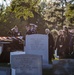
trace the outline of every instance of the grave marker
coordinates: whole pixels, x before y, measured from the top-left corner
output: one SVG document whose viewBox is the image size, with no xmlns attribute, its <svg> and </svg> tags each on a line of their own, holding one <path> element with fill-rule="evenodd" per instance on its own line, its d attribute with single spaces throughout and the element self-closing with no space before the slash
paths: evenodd
<svg viewBox="0 0 74 75">
<path fill-rule="evenodd" d="M 42 75 L 42 57 L 38 55 L 22 54 L 20 55 L 11 55 L 11 68 L 14 69 L 15 69 L 15 75 Z"/>
<path fill-rule="evenodd" d="M 26 40 L 25 53 L 28 54 L 41 55 L 42 55 L 43 59 L 43 63 L 49 64 L 48 63 L 48 35 L 38 34 L 33 34 L 31 35 L 26 35 Z"/>
</svg>

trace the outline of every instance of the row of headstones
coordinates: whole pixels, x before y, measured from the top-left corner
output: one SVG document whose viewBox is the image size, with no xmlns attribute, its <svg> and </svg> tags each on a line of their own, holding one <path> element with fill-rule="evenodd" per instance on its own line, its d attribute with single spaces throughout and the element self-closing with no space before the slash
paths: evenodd
<svg viewBox="0 0 74 75">
<path fill-rule="evenodd" d="M 42 75 L 42 56 L 37 55 L 25 54 L 25 52 L 11 52 L 11 57 L 10 58 L 11 60 L 10 61 L 11 67 L 7 68 L 9 67 L 0 67 L 0 75 Z"/>
<path fill-rule="evenodd" d="M 32 34 L 34 35 L 27 35 L 26 38 L 26 42 L 25 40 L 26 44 L 26 45 L 24 49 L 25 52 L 18 52 L 14 53 L 16 52 L 11 53 L 10 61 L 12 69 L 12 75 L 14 75 L 14 71 L 15 73 L 15 75 L 42 75 L 42 69 L 44 64 L 47 65 L 48 65 L 48 36 L 46 35 L 36 34 Z"/>
<path fill-rule="evenodd" d="M 52 66 L 49 66 L 48 61 L 48 37 L 49 36 L 45 35 L 36 34 L 38 35 L 33 34 L 35 35 L 27 35 L 26 38 L 26 45 L 24 49 L 25 49 L 24 52 L 11 52 L 10 58 L 10 62 L 12 71 L 11 70 L 12 75 L 42 75 L 42 68 L 47 66 L 49 68 Z M 56 61 L 58 62 L 54 61 L 53 63 L 53 67 L 52 67 L 54 71 L 53 70 L 54 74 L 55 75 L 61 75 L 59 74 L 66 75 L 70 75 L 71 72 L 71 75 L 72 75 L 73 71 L 71 70 L 74 70 L 74 67 L 72 67 L 74 62 L 74 60 L 64 60 L 62 61 Z M 3 74 L 5 73 L 1 71 L 0 74 L 1 75 L 10 75 L 8 74 Z M 67 70 L 70 70 L 71 69 L 70 73 L 68 73 L 69 71 Z M 71 68 L 70 66 L 71 64 Z"/>
<path fill-rule="evenodd" d="M 22 54 L 20 55 L 11 55 L 11 60 L 12 58 L 11 63 L 11 74 L 10 72 L 10 68 L 8 68 L 0 67 L 0 75 L 42 75 L 42 60 L 41 62 L 42 57 L 41 56 L 33 55 L 28 54 L 30 55 L 26 54 Z M 52 70 L 53 74 L 50 74 L 53 75 L 74 75 L 74 60 L 72 59 L 67 59 L 65 60 L 64 58 L 63 60 L 55 61 L 54 60 Z M 46 73 L 45 75 L 47 74 L 47 75 L 51 75 L 49 74 Z M 49 71 L 51 70 L 49 69 L 48 69 Z"/>
<path fill-rule="evenodd" d="M 53 61 L 53 65 L 49 65 L 48 62 L 48 36 L 46 35 L 36 34 L 32 34 L 34 35 L 27 35 L 26 38 L 26 45 L 24 49 L 25 49 L 25 52 L 22 52 L 20 55 L 20 52 L 14 53 L 16 52 L 12 53 L 11 54 L 11 61 L 10 59 L 11 63 L 12 71 L 12 75 L 15 75 L 13 74 L 18 75 L 42 75 L 42 68 L 44 68 L 53 69 L 54 75 L 60 75 L 60 74 L 64 75 L 68 75 L 72 74 L 73 75 L 74 74 L 73 69 L 74 71 L 74 63 L 73 65 L 74 61 L 74 60 L 70 60 L 72 59 L 68 60 L 69 59 L 64 60 L 65 59 L 57 61 L 55 61 L 57 60 Z"/>
<path fill-rule="evenodd" d="M 24 49 L 24 52 L 11 52 L 10 58 L 10 62 L 12 70 L 12 75 L 42 75 L 42 70 L 43 66 L 41 65 L 45 64 L 48 65 L 48 36 L 46 35 L 38 34 L 34 34 L 32 35 L 27 35 L 26 38 L 26 42 L 25 40 L 26 44 L 26 45 Z"/>
</svg>

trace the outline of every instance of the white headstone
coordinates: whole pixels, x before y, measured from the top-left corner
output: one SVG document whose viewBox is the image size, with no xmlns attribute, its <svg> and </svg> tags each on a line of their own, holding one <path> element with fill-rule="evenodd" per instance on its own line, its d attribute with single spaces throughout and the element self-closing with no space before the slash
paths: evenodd
<svg viewBox="0 0 74 75">
<path fill-rule="evenodd" d="M 25 53 L 28 54 L 41 55 L 42 55 L 43 59 L 43 63 L 46 64 L 44 63 L 48 64 L 48 36 L 47 35 L 39 34 L 33 34 L 31 35 L 26 35 L 26 40 Z"/>
<path fill-rule="evenodd" d="M 11 55 L 11 68 L 15 69 L 15 75 L 42 75 L 42 57 L 38 55 L 22 54 L 20 55 Z M 12 74 L 14 74 L 13 72 Z"/>
</svg>

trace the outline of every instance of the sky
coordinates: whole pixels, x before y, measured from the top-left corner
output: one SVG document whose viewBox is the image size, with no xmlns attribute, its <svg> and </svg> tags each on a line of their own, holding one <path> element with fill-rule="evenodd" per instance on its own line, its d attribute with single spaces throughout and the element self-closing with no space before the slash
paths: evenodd
<svg viewBox="0 0 74 75">
<path fill-rule="evenodd" d="M 6 0 L 6 3 L 4 0 L 0 0 L 0 4 L 2 4 L 2 2 L 5 6 L 8 5 L 9 5 L 11 0 Z M 46 0 L 49 1 L 50 1 L 50 0 Z M 42 0 L 42 1 L 43 1 L 44 0 Z M 53 1 L 55 0 L 52 0 Z"/>
<path fill-rule="evenodd" d="M 6 0 L 6 2 L 4 0 L 0 0 L 0 4 L 4 3 L 2 4 L 6 5 L 7 2 L 7 5 L 9 5 L 11 0 Z"/>
<path fill-rule="evenodd" d="M 7 5 L 9 5 L 11 0 L 6 0 L 6 2 L 4 2 L 4 0 L 0 0 L 0 4 L 4 3 L 2 4 L 6 5 L 7 2 Z M 55 1 L 57 0 L 52 0 L 52 2 Z M 47 0 L 47 2 L 49 1 L 51 0 Z M 68 0 L 66 1 L 71 1 L 69 0 Z M 42 0 L 42 1 L 43 1 L 44 0 Z"/>
<path fill-rule="evenodd" d="M 7 4 L 9 4 L 11 0 L 6 0 Z M 0 0 L 0 4 L 2 4 L 2 2 L 6 3 L 3 1 L 5 0 Z M 56 0 L 51 0 L 53 1 L 54 1 Z M 50 1 L 50 0 L 46 0 L 49 1 Z M 44 0 L 42 0 L 42 1 L 43 1 Z"/>
<path fill-rule="evenodd" d="M 4 3 L 5 5 L 6 3 L 3 1 L 5 0 L 0 0 L 0 4 Z M 6 0 L 7 4 L 11 4 L 10 3 L 11 0 Z M 47 0 L 47 2 L 49 1 L 51 0 Z M 51 1 L 55 1 L 57 0 L 53 0 Z M 40 0 L 42 1 L 44 0 Z"/>
</svg>

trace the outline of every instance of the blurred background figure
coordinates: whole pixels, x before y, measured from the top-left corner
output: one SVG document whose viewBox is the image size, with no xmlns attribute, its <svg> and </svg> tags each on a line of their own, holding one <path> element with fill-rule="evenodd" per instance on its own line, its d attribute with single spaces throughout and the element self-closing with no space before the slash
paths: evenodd
<svg viewBox="0 0 74 75">
<path fill-rule="evenodd" d="M 30 26 L 26 26 L 26 34 L 29 34 L 27 35 L 32 34 Z"/>
<path fill-rule="evenodd" d="M 30 25 L 31 27 L 32 34 L 36 34 L 37 32 L 37 25 L 31 23 Z"/>
<path fill-rule="evenodd" d="M 17 36 L 19 31 L 18 32 L 18 27 L 16 26 L 12 28 L 11 31 L 13 36 Z"/>
<path fill-rule="evenodd" d="M 49 52 L 48 56 L 49 62 L 51 64 L 52 63 L 52 59 L 54 59 L 54 39 L 49 29 L 47 29 L 49 28 L 45 29 L 45 32 L 48 36 L 48 54 Z"/>
<path fill-rule="evenodd" d="M 26 34 L 37 34 L 37 25 L 31 23 L 31 25 L 30 23 L 27 27 L 26 25 L 26 32 L 27 30 Z"/>
<path fill-rule="evenodd" d="M 63 30 L 61 30 L 60 29 L 59 34 L 57 38 L 56 45 L 55 43 L 55 48 L 57 51 L 57 55 L 58 55 L 60 59 L 64 58 L 65 54 L 64 56 L 65 49 L 64 45 L 65 46 L 64 44 L 65 42 Z"/>
<path fill-rule="evenodd" d="M 64 33 L 64 37 L 65 43 L 64 41 L 65 53 L 65 58 L 69 58 L 70 53 L 69 55 L 70 51 L 70 45 L 71 35 L 69 31 L 68 27 L 64 26 L 63 29 Z"/>
</svg>

